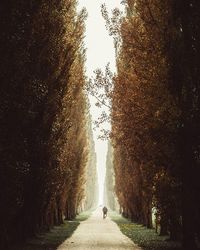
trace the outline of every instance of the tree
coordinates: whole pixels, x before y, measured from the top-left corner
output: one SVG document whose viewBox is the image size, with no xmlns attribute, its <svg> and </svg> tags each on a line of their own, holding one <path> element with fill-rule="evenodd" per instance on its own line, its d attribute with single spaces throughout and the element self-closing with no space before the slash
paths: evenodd
<svg viewBox="0 0 200 250">
<path fill-rule="evenodd" d="M 119 11 L 113 11 L 114 16 L 110 20 L 104 5 L 102 12 L 109 30 L 115 41 L 120 41 L 116 43 L 118 73 L 113 79 L 114 88 L 112 95 L 112 139 L 114 147 L 114 162 L 116 178 L 116 191 L 124 214 L 135 220 L 147 225 L 152 224 L 148 221 L 151 205 L 156 206 L 161 225 L 161 234 L 169 232 L 172 239 L 180 238 L 180 232 L 183 236 L 183 245 L 185 249 L 196 249 L 195 237 L 199 235 L 199 208 L 198 203 L 199 181 L 199 128 L 199 47 L 199 13 L 200 4 L 195 1 L 175 1 L 131 0 L 125 1 L 126 13 L 125 18 L 119 18 Z"/>
<path fill-rule="evenodd" d="M 170 30 L 168 25 L 171 19 L 171 4 L 166 1 L 144 1 L 126 1 L 126 16 L 122 18 L 115 17 L 110 20 L 117 20 L 120 27 L 118 30 L 119 41 L 117 49 L 117 74 L 113 79 L 114 88 L 112 95 L 112 140 L 114 147 L 114 162 L 116 177 L 116 190 L 124 215 L 129 217 L 135 221 L 151 227 L 151 214 L 152 206 L 155 205 L 162 215 L 161 221 L 165 221 L 165 223 L 161 223 L 161 232 L 170 230 L 171 238 L 175 238 L 170 225 L 176 226 L 176 230 L 180 230 L 180 204 L 175 204 L 174 201 L 180 198 L 181 181 L 180 178 L 180 165 L 179 156 L 176 155 L 176 140 L 178 137 L 178 130 L 177 126 L 181 112 L 179 107 L 169 89 L 169 83 L 171 83 L 170 66 L 170 60 L 168 48 Z M 169 180 L 165 185 L 174 194 L 167 200 L 162 200 L 159 194 L 164 192 L 158 177 L 160 172 Z M 112 30 L 116 30 L 108 19 L 105 8 L 103 7 L 103 12 L 111 34 Z M 161 211 L 165 206 L 173 203 L 173 206 L 168 206 L 168 213 Z M 176 183 L 175 187 L 170 185 L 173 180 Z M 114 11 L 114 15 L 120 12 Z"/>
<path fill-rule="evenodd" d="M 0 247 L 4 249 L 9 248 L 12 243 L 23 241 L 27 238 L 45 229 L 49 229 L 54 225 L 62 223 L 64 214 L 69 218 L 73 218 L 77 213 L 85 195 L 84 186 L 86 176 L 85 172 L 88 156 L 87 107 L 87 102 L 83 88 L 85 83 L 85 74 L 84 70 L 85 52 L 83 45 L 85 10 L 78 14 L 76 10 L 76 1 L 70 0 L 48 1 L 44 0 L 39 2 L 16 1 L 12 2 L 3 1 L 1 5 L 0 28 L 2 35 L 0 39 L 0 52 L 1 56 L 0 73 L 1 80 L 0 89 L 0 149 L 1 169 L 0 180 L 1 226 Z"/>
<path fill-rule="evenodd" d="M 115 174 L 113 166 L 113 149 L 110 141 L 108 141 L 108 149 L 106 159 L 106 173 L 105 177 L 104 194 L 104 204 L 108 207 L 114 211 L 115 211 L 119 210 L 119 206 L 117 198 L 115 192 Z"/>
</svg>

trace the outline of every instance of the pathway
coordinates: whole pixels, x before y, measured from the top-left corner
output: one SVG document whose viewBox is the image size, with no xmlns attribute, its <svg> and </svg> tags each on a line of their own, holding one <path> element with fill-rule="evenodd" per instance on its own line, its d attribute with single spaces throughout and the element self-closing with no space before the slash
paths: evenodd
<svg viewBox="0 0 200 250">
<path fill-rule="evenodd" d="M 141 250 L 141 248 L 134 244 L 129 238 L 122 234 L 118 226 L 108 217 L 105 219 L 102 218 L 102 213 L 100 208 L 94 212 L 90 218 L 85 221 L 81 222 L 81 223 L 77 229 L 70 238 L 66 240 L 63 244 L 59 246 L 57 250 L 125 250 Z"/>
</svg>

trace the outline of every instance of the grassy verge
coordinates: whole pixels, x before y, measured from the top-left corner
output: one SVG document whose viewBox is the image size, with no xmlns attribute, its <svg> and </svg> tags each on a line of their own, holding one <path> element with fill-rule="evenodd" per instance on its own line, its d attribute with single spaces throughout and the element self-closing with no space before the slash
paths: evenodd
<svg viewBox="0 0 200 250">
<path fill-rule="evenodd" d="M 118 225 L 122 233 L 128 237 L 138 245 L 144 250 L 174 250 L 181 249 L 180 244 L 177 242 L 169 241 L 168 237 L 164 236 L 160 236 L 156 233 L 154 229 L 148 229 L 144 226 L 133 223 L 129 220 L 120 216 L 120 215 L 114 212 L 111 212 L 110 215 L 111 219 Z"/>
<path fill-rule="evenodd" d="M 67 238 L 69 238 L 76 229 L 80 223 L 82 221 L 86 220 L 91 215 L 91 211 L 87 211 L 80 214 L 73 220 L 71 221 L 65 221 L 64 224 L 60 225 L 61 226 L 56 226 L 48 232 L 44 234 L 42 234 L 38 236 L 37 237 L 27 241 L 25 245 L 18 248 L 15 248 L 15 250 L 56 250 L 60 244 L 61 245 Z"/>
</svg>

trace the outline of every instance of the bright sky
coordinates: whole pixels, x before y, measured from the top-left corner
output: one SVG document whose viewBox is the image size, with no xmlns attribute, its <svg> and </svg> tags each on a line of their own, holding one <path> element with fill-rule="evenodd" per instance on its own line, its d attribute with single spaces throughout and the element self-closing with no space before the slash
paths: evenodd
<svg viewBox="0 0 200 250">
<path fill-rule="evenodd" d="M 121 0 L 78 0 L 79 4 L 79 8 L 86 7 L 88 13 L 88 17 L 86 21 L 85 45 L 87 49 L 87 59 L 86 64 L 87 76 L 90 77 L 93 75 L 93 71 L 98 68 L 104 69 L 108 62 L 110 63 L 110 67 L 112 71 L 115 71 L 115 50 L 113 44 L 113 39 L 109 36 L 108 32 L 105 27 L 105 22 L 101 14 L 101 4 L 105 3 L 109 12 L 116 7 L 122 9 Z M 107 141 L 102 141 L 98 139 L 99 131 L 94 131 L 95 151 L 96 149 L 97 159 L 98 180 L 99 184 L 99 204 L 103 204 L 103 195 L 106 166 Z M 90 111 L 92 116 L 93 121 L 97 119 L 101 111 L 95 105 L 96 100 L 92 97 L 89 97 L 91 105 Z M 107 129 L 109 126 L 107 124 Z"/>
</svg>

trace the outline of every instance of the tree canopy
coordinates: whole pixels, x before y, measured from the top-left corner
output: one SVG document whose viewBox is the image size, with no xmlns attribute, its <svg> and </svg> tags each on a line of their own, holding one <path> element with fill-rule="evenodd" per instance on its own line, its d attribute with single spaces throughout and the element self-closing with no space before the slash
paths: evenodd
<svg viewBox="0 0 200 250">
<path fill-rule="evenodd" d="M 9 245 L 15 242 L 23 241 L 28 237 L 63 222 L 64 216 L 68 219 L 74 218 L 83 205 L 84 199 L 94 199 L 87 196 L 85 184 L 88 161 L 90 146 L 92 138 L 88 131 L 88 102 L 83 88 L 86 80 L 84 67 L 85 57 L 85 50 L 83 45 L 84 29 L 84 21 L 86 17 L 86 11 L 76 12 L 76 1 L 72 0 L 46 1 L 23 1 L 2 1 L 0 13 L 0 28 L 1 32 L 0 47 L 1 62 L 0 67 L 0 170 L 0 197 L 1 223 L 0 248 L 5 249 Z"/>
<path fill-rule="evenodd" d="M 195 249 L 197 235 L 199 235 L 199 216 L 200 212 L 198 202 L 199 185 L 197 180 L 200 176 L 199 169 L 199 92 L 199 62 L 198 58 L 200 46 L 199 41 L 199 18 L 198 13 L 200 5 L 197 1 L 189 1 L 185 2 L 179 1 L 143 0 L 129 0 L 123 2 L 125 6 L 125 16 L 121 15 L 119 10 L 115 9 L 110 18 L 105 5 L 102 6 L 102 12 L 108 31 L 113 37 L 116 48 L 117 74 L 112 77 L 111 91 L 108 96 L 112 105 L 110 118 L 112 122 L 111 138 L 114 149 L 114 157 L 113 161 L 116 180 L 115 189 L 123 215 L 129 217 L 134 221 L 152 227 L 152 207 L 156 212 L 156 220 L 160 228 L 160 234 L 169 234 L 171 239 L 183 239 L 183 246 L 187 249 Z M 102 81 L 107 89 L 108 83 L 104 78 L 109 79 L 106 72 Z M 98 86 L 98 73 L 96 82 Z"/>
</svg>

